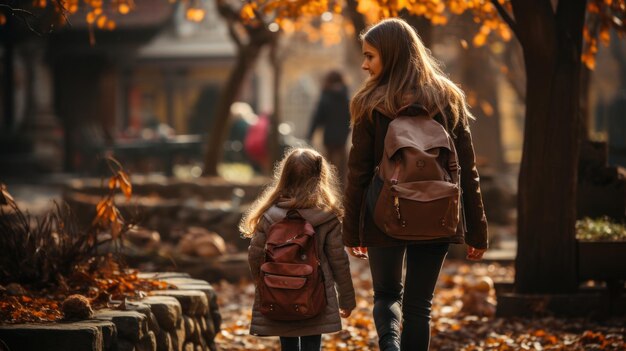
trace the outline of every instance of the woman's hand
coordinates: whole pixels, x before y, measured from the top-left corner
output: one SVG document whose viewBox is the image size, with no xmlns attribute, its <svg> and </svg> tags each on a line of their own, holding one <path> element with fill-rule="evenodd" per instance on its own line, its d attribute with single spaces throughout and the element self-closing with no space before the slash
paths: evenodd
<svg viewBox="0 0 626 351">
<path fill-rule="evenodd" d="M 481 260 L 483 256 L 487 249 L 479 249 L 468 245 L 467 251 L 467 255 L 466 257 L 468 260 L 477 261 Z"/>
<path fill-rule="evenodd" d="M 341 317 L 344 318 L 348 318 L 351 314 L 352 310 L 350 309 L 346 309 L 340 308 L 339 311 Z"/>
<path fill-rule="evenodd" d="M 367 247 L 348 247 L 347 249 L 349 254 L 360 259 L 366 259 L 368 258 L 367 253 L 368 252 Z"/>
</svg>

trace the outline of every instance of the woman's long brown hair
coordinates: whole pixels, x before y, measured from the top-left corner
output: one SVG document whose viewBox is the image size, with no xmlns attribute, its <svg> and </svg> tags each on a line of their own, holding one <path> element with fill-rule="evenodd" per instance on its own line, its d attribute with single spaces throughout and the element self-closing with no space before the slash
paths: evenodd
<svg viewBox="0 0 626 351">
<path fill-rule="evenodd" d="M 439 64 L 422 42 L 414 29 L 402 19 L 393 18 L 383 20 L 367 29 L 361 36 L 361 40 L 366 42 L 378 51 L 383 66 L 380 75 L 374 79 L 368 79 L 352 99 L 350 107 L 353 125 L 357 123 L 363 118 L 371 118 L 374 109 L 378 106 L 382 106 L 385 111 L 399 111 L 408 95 L 412 96 L 433 115 L 441 112 L 450 131 L 460 122 L 465 126 L 469 120 L 474 118 L 468 108 L 464 92 L 455 84 L 446 77 Z M 381 89 L 385 90 L 382 94 L 373 92 Z"/>
</svg>

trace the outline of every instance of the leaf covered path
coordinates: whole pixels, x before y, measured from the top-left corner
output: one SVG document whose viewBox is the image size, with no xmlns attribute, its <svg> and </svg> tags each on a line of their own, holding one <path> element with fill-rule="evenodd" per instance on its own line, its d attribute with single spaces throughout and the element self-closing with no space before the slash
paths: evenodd
<svg viewBox="0 0 626 351">
<path fill-rule="evenodd" d="M 490 281 L 485 276 L 495 280 L 512 280 L 513 268 L 481 263 L 470 265 L 463 262 L 448 260 L 439 279 L 433 306 L 431 327 L 432 333 L 431 350 L 452 351 L 511 350 L 626 350 L 626 320 L 611 320 L 601 324 L 581 319 L 558 319 L 549 317 L 538 319 L 506 319 L 473 315 L 467 311 L 482 311 L 489 314 L 489 309 L 482 310 L 494 297 L 492 288 L 486 301 L 470 302 L 466 297 L 476 289 L 481 289 L 481 282 Z M 254 296 L 254 285 L 248 281 L 243 281 L 238 284 L 220 283 L 214 285 L 218 293 L 220 306 L 223 317 L 222 331 L 215 340 L 222 351 L 252 350 L 280 350 L 277 337 L 255 337 L 248 334 L 252 303 Z M 369 267 L 365 261 L 350 260 L 357 297 L 357 307 L 344 323 L 344 331 L 323 336 L 323 351 L 352 350 L 378 350 L 376 333 L 372 318 L 372 293 Z M 463 302 L 464 295 L 466 304 L 464 309 Z"/>
</svg>

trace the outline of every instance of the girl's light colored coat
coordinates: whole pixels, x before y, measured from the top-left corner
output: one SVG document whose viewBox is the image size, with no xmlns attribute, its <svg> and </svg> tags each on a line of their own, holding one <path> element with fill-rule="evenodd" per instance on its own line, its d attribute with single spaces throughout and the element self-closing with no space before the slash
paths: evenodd
<svg viewBox="0 0 626 351">
<path fill-rule="evenodd" d="M 342 242 L 341 223 L 334 214 L 318 209 L 299 209 L 301 216 L 314 226 L 317 247 L 324 279 L 327 302 L 326 309 L 319 315 L 310 319 L 299 321 L 279 321 L 267 319 L 259 310 L 259 297 L 257 291 L 252 311 L 250 334 L 262 336 L 284 336 L 288 337 L 314 335 L 339 331 L 342 327 L 338 309 L 342 308 L 351 310 L 356 306 L 355 295 L 351 278 L 348 257 Z M 264 260 L 264 249 L 266 238 L 266 234 L 272 224 L 283 219 L 288 210 L 273 205 L 264 215 L 251 241 L 249 249 L 249 263 L 253 279 L 255 283 L 259 278 L 260 267 Z"/>
</svg>

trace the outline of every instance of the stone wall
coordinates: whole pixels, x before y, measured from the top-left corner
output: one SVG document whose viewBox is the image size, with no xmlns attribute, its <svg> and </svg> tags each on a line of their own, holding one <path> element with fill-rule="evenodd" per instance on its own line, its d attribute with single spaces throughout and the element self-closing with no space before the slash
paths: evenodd
<svg viewBox="0 0 626 351">
<path fill-rule="evenodd" d="M 8 351 L 191 351 L 217 351 L 214 340 L 220 329 L 221 319 L 215 292 L 211 285 L 205 281 L 191 278 L 186 273 L 141 273 L 140 278 L 151 278 L 165 281 L 176 286 L 176 290 L 152 291 L 149 296 L 139 300 L 126 301 L 119 309 L 98 310 L 90 320 L 41 324 L 0 325 L 0 350 L 4 351 L 2 341 L 8 347 Z"/>
<path fill-rule="evenodd" d="M 232 244 L 240 251 L 247 251 L 248 241 L 241 240 L 238 225 L 243 214 L 269 181 L 267 178 L 256 178 L 248 183 L 232 183 L 218 177 L 197 179 L 192 182 L 165 178 L 160 181 L 139 177 L 133 177 L 133 195 L 131 201 L 124 201 L 121 195 L 117 205 L 127 219 L 137 220 L 140 226 L 159 232 L 161 239 L 167 242 L 177 241 L 175 233 L 185 232 L 186 228 L 193 226 L 201 227 L 217 233 L 228 243 Z M 82 179 L 71 182 L 63 189 L 63 200 L 68 203 L 78 219 L 85 221 L 82 225 L 89 225 L 95 214 L 96 205 L 108 190 L 103 188 L 100 179 Z"/>
</svg>

